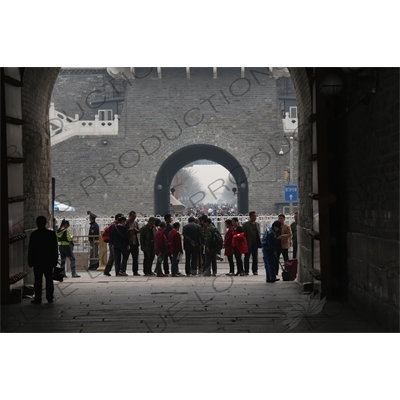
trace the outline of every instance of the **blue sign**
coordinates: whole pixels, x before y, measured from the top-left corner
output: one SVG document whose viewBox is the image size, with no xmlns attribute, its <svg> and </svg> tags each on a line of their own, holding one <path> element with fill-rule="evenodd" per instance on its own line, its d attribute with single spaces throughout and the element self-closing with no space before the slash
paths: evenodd
<svg viewBox="0 0 400 400">
<path fill-rule="evenodd" d="M 287 202 L 297 202 L 298 200 L 298 186 L 296 185 L 285 185 L 284 188 L 284 201 Z"/>
</svg>

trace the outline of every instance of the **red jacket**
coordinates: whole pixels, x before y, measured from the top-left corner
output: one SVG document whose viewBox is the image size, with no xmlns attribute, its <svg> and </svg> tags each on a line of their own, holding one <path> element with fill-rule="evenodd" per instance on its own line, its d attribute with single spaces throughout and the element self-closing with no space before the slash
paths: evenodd
<svg viewBox="0 0 400 400">
<path fill-rule="evenodd" d="M 160 254 L 164 254 L 167 253 L 168 242 L 163 232 L 164 231 L 158 230 L 157 231 L 154 238 L 154 251 L 156 255 Z"/>
<path fill-rule="evenodd" d="M 234 231 L 233 227 L 231 227 L 226 231 L 224 239 L 224 244 L 225 251 L 224 255 L 227 256 L 232 255 L 234 254 L 234 250 L 232 244 L 232 240 Z"/>
<path fill-rule="evenodd" d="M 232 246 L 237 248 L 240 254 L 246 254 L 248 251 L 248 247 L 246 238 L 243 231 L 240 233 L 234 233 L 233 235 L 232 242 Z"/>
<path fill-rule="evenodd" d="M 178 231 L 174 229 L 169 232 L 168 237 L 168 253 L 170 254 L 174 254 L 183 253 L 181 236 L 179 232 L 180 231 Z"/>
</svg>

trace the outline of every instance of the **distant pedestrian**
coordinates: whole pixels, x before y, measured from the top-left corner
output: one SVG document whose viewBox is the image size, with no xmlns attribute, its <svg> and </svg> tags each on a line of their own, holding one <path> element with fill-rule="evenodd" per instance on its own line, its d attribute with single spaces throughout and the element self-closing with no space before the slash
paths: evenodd
<svg viewBox="0 0 400 400">
<path fill-rule="evenodd" d="M 279 272 L 279 263 L 280 255 L 282 254 L 284 261 L 289 261 L 288 250 L 291 244 L 291 238 L 292 234 L 291 229 L 288 225 L 285 224 L 285 214 L 279 214 L 278 219 L 281 224 L 281 232 L 280 236 L 276 240 L 276 251 L 277 255 L 276 264 L 276 276 Z"/>
<path fill-rule="evenodd" d="M 168 235 L 168 248 L 172 258 L 171 269 L 172 277 L 176 277 L 181 276 L 178 265 L 181 257 L 183 253 L 181 236 L 179 232 L 180 224 L 179 222 L 174 222 L 172 231 Z"/>
<path fill-rule="evenodd" d="M 156 275 L 152 272 L 152 267 L 155 254 L 154 251 L 154 237 L 156 232 L 155 223 L 156 219 L 154 217 L 150 217 L 146 225 L 143 226 L 140 230 L 140 246 L 144 256 L 143 263 L 143 270 L 145 276 L 152 276 Z"/>
<path fill-rule="evenodd" d="M 195 217 L 189 217 L 188 222 L 183 228 L 182 234 L 184 238 L 185 262 L 185 272 L 187 277 L 198 274 L 198 262 L 201 255 L 202 247 L 204 244 L 204 235 L 201 226 L 194 223 Z"/>
<path fill-rule="evenodd" d="M 46 284 L 46 298 L 49 303 L 53 303 L 54 296 L 53 269 L 57 264 L 58 260 L 58 245 L 56 233 L 46 228 L 47 219 L 43 216 L 38 216 L 36 219 L 36 224 L 38 229 L 31 233 L 30 238 L 28 252 L 28 267 L 33 268 L 35 281 L 34 284 L 35 299 L 30 302 L 34 304 L 40 304 L 42 300 L 42 277 L 45 276 Z"/>
<path fill-rule="evenodd" d="M 281 234 L 281 222 L 278 220 L 273 223 L 270 229 L 265 231 L 262 241 L 262 249 L 263 253 L 264 265 L 266 272 L 266 280 L 269 284 L 281 280 L 275 276 L 277 275 L 275 266 L 276 266 L 277 255 L 276 250 L 277 239 Z"/>
<path fill-rule="evenodd" d="M 154 239 L 154 253 L 156 257 L 156 273 L 157 277 L 167 277 L 168 275 L 165 270 L 163 274 L 161 266 L 164 262 L 164 257 L 167 253 L 168 249 L 168 242 L 166 237 L 164 233 L 166 228 L 166 222 L 161 222 L 158 229 L 155 234 Z"/>
<path fill-rule="evenodd" d="M 253 275 L 258 275 L 258 249 L 261 248 L 261 242 L 260 223 L 256 222 L 257 216 L 255 211 L 251 211 L 249 214 L 249 221 L 243 222 L 243 228 L 244 232 L 247 242 L 248 247 L 248 251 L 245 255 L 244 262 L 245 275 L 249 275 L 249 265 L 250 255 L 252 258 L 252 269 Z"/>
<path fill-rule="evenodd" d="M 164 231 L 164 234 L 166 238 L 167 239 L 170 232 L 172 231 L 173 227 L 171 223 L 173 219 L 171 214 L 168 213 L 164 215 L 164 220 L 166 224 L 166 227 Z M 170 273 L 169 268 L 169 262 L 170 260 L 172 264 L 172 259 L 171 254 L 168 253 L 168 250 L 164 255 L 163 265 L 164 269 L 164 273 L 168 275 Z"/>
<path fill-rule="evenodd" d="M 245 276 L 243 265 L 242 254 L 247 254 L 248 250 L 247 240 L 244 234 L 243 228 L 239 224 L 238 217 L 233 217 L 232 222 L 234 230 L 232 240 L 232 244 L 234 251 L 234 255 L 236 260 L 237 270 L 234 276 Z"/>
<path fill-rule="evenodd" d="M 115 270 L 117 276 L 127 276 L 126 270 L 129 253 L 130 246 L 129 245 L 129 233 L 127 228 L 125 224 L 127 218 L 121 215 L 118 219 L 118 223 L 114 226 L 111 232 L 111 242 L 114 253 L 115 263 Z M 122 261 L 120 260 L 122 256 Z"/>
<path fill-rule="evenodd" d="M 71 275 L 74 278 L 80 278 L 76 271 L 76 262 L 73 250 L 74 245 L 73 240 L 71 234 L 68 229 L 70 225 L 67 220 L 63 219 L 60 227 L 57 232 L 57 238 L 59 245 L 59 249 L 61 260 L 61 268 L 65 270 L 66 259 L 70 259 Z M 64 277 L 67 277 L 66 272 L 64 272 Z"/>
<path fill-rule="evenodd" d="M 292 233 L 292 239 L 293 253 L 292 258 L 295 259 L 297 258 L 297 234 L 298 216 L 298 212 L 295 212 L 294 215 L 294 221 L 290 226 Z"/>
<path fill-rule="evenodd" d="M 140 276 L 140 273 L 138 271 L 139 267 L 138 263 L 139 253 L 139 242 L 138 233 L 140 232 L 138 223 L 136 220 L 136 211 L 132 211 L 128 213 L 128 218 L 126 224 L 129 234 L 129 244 L 130 248 L 129 252 L 132 256 L 132 271 L 134 276 Z"/>
<path fill-rule="evenodd" d="M 103 274 L 107 276 L 111 276 L 110 272 L 113 266 L 115 261 L 114 254 L 114 250 L 111 241 L 111 236 L 114 226 L 118 224 L 118 220 L 122 215 L 121 213 L 117 213 L 113 222 L 112 222 L 107 226 L 103 232 L 103 237 L 104 239 L 104 234 L 108 229 L 109 235 L 109 239 L 108 243 L 109 251 L 109 257 Z M 118 276 L 118 272 L 116 270 L 116 276 Z"/>
<path fill-rule="evenodd" d="M 234 247 L 232 246 L 232 242 L 234 230 L 232 223 L 232 220 L 228 219 L 225 222 L 226 229 L 223 246 L 224 248 L 224 255 L 227 257 L 229 265 L 229 273 L 225 274 L 233 277 L 234 273 L 234 263 L 233 259 L 234 253 Z"/>
<path fill-rule="evenodd" d="M 217 265 L 216 261 L 217 251 L 213 244 L 213 235 L 217 228 L 212 224 L 212 220 L 208 217 L 205 221 L 206 230 L 205 241 L 205 249 L 206 263 L 204 271 L 204 276 L 211 276 L 211 268 L 214 277 L 217 273 Z"/>
<path fill-rule="evenodd" d="M 88 270 L 96 270 L 99 266 L 99 235 L 100 231 L 99 230 L 99 226 L 95 220 L 97 216 L 91 213 L 89 217 L 90 222 L 89 235 L 90 255 L 89 266 Z"/>
</svg>

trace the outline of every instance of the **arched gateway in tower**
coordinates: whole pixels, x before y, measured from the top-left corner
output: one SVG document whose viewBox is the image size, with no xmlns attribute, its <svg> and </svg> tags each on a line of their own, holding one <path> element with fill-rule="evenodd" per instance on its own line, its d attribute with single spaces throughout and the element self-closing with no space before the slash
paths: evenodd
<svg viewBox="0 0 400 400">
<path fill-rule="evenodd" d="M 238 212 L 244 214 L 248 212 L 248 186 L 246 168 L 241 165 L 229 152 L 216 146 L 204 144 L 198 144 L 187 146 L 178 150 L 165 160 L 159 169 L 154 184 L 154 210 L 156 215 L 163 215 L 170 210 L 170 203 L 169 199 L 170 193 L 171 183 L 176 173 L 186 165 L 199 159 L 205 159 L 216 162 L 227 169 L 230 174 L 227 182 L 216 175 L 213 187 L 209 185 L 208 189 L 212 194 L 222 190 L 230 190 L 235 189 L 238 205 Z M 205 196 L 202 192 L 192 193 L 189 199 L 194 205 L 201 201 Z"/>
</svg>

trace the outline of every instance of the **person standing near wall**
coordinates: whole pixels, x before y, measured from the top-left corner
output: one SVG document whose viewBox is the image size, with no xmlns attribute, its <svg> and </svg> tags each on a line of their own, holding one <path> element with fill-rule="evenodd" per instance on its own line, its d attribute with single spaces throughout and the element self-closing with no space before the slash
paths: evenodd
<svg viewBox="0 0 400 400">
<path fill-rule="evenodd" d="M 296 259 L 297 257 L 297 234 L 298 216 L 298 212 L 295 212 L 294 215 L 294 221 L 290 226 L 292 233 L 292 240 L 293 252 L 292 259 Z"/>
<path fill-rule="evenodd" d="M 274 222 L 269 230 L 267 229 L 264 234 L 262 240 L 262 249 L 263 253 L 264 265 L 266 272 L 266 282 L 273 283 L 280 280 L 279 278 L 276 278 L 276 269 L 275 269 L 277 257 L 276 250 L 276 245 L 277 239 L 281 234 L 281 223 L 279 220 Z"/>
<path fill-rule="evenodd" d="M 53 268 L 57 265 L 58 259 L 58 245 L 56 233 L 46 228 L 47 219 L 43 216 L 38 216 L 36 219 L 36 224 L 38 229 L 33 232 L 30 236 L 28 252 L 28 264 L 30 268 L 33 268 L 35 281 L 34 284 L 35 298 L 30 302 L 33 304 L 41 304 L 42 298 L 42 277 L 45 276 L 46 282 L 46 298 L 49 304 L 54 302 L 54 285 L 52 276 L 53 272 Z"/>
<path fill-rule="evenodd" d="M 281 224 L 281 232 L 280 236 L 276 240 L 276 252 L 277 256 L 276 263 L 276 276 L 279 272 L 279 262 L 281 253 L 285 261 L 289 261 L 288 250 L 290 247 L 292 234 L 291 229 L 288 225 L 285 224 L 285 214 L 279 214 L 278 219 Z"/>
<path fill-rule="evenodd" d="M 60 227 L 57 232 L 57 237 L 58 241 L 61 260 L 61 268 L 65 268 L 66 258 L 70 259 L 71 267 L 71 273 L 73 278 L 78 278 L 81 276 L 76 273 L 76 264 L 75 257 L 73 253 L 73 249 L 74 245 L 73 241 L 72 236 L 68 229 L 70 225 L 67 220 L 63 219 Z M 66 273 L 64 271 L 65 275 L 63 276 L 67 277 Z"/>
</svg>

